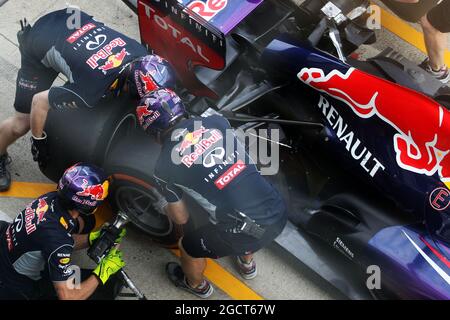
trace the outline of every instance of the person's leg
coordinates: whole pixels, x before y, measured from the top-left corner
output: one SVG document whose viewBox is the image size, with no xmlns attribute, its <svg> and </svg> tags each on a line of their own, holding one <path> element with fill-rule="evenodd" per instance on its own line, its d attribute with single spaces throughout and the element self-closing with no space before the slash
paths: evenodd
<svg viewBox="0 0 450 320">
<path fill-rule="evenodd" d="M 30 127 L 30 115 L 24 113 L 16 112 L 15 115 L 7 119 L 0 124 L 0 155 L 6 154 L 8 146 L 12 144 L 18 139 L 23 136 L 29 131 Z"/>
<path fill-rule="evenodd" d="M 30 125 L 30 118 L 28 114 L 16 112 L 15 115 L 7 119 L 0 124 L 0 191 L 4 191 L 8 190 L 11 184 L 11 175 L 7 168 L 10 160 L 7 154 L 7 150 L 8 146 L 24 135 L 29 131 Z"/>
<path fill-rule="evenodd" d="M 194 258 L 189 255 L 184 249 L 182 243 L 182 238 L 179 242 L 179 246 L 181 253 L 181 257 L 180 259 L 182 268 L 185 275 L 188 283 L 191 287 L 196 288 L 203 284 L 204 279 L 203 274 L 206 268 L 206 258 Z"/>
<path fill-rule="evenodd" d="M 424 16 L 420 21 L 423 30 L 425 43 L 427 51 L 429 58 L 429 65 L 434 71 L 438 71 L 445 67 L 445 61 L 444 57 L 447 46 L 447 34 L 441 32 L 434 27 L 429 21 L 427 16 Z"/>
</svg>

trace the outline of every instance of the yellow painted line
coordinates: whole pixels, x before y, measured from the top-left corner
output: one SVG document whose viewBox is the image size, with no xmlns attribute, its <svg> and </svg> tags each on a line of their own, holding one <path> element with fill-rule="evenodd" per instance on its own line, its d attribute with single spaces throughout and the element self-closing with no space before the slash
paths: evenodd
<svg viewBox="0 0 450 320">
<path fill-rule="evenodd" d="M 0 192 L 0 197 L 28 198 L 36 198 L 46 193 L 51 192 L 56 190 L 56 185 L 54 184 L 37 183 L 21 182 L 13 182 L 10 189 L 5 192 Z"/>
<path fill-rule="evenodd" d="M 207 266 L 205 271 L 205 275 L 208 279 L 229 296 L 233 299 L 238 300 L 264 300 L 264 298 L 259 295 L 227 271 L 215 261 L 207 258 Z M 180 256 L 179 250 L 171 250 L 175 255 Z"/>
<path fill-rule="evenodd" d="M 380 7 L 381 11 L 381 20 L 382 26 L 402 39 L 426 54 L 426 49 L 423 34 L 404 21 L 398 17 L 392 14 L 386 10 Z M 450 51 L 447 49 L 445 53 L 445 61 L 448 66 L 450 66 Z"/>
</svg>

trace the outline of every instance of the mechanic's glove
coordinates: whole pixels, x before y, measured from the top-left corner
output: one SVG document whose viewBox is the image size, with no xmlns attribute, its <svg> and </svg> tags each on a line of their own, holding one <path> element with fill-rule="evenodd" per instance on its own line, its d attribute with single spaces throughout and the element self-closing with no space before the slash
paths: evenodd
<svg viewBox="0 0 450 320">
<path fill-rule="evenodd" d="M 38 162 L 39 166 L 41 167 L 45 167 L 49 158 L 47 135 L 44 131 L 43 133 L 43 137 L 41 138 L 37 138 L 33 136 L 31 138 L 31 145 L 32 143 L 31 151 L 33 156 L 33 160 Z"/>
<path fill-rule="evenodd" d="M 105 224 L 100 230 L 89 233 L 89 245 L 92 246 L 96 239 L 97 240 L 99 238 L 103 230 L 108 227 L 108 224 Z M 123 238 L 126 234 L 126 230 L 127 229 L 123 228 L 120 233 L 118 237 L 118 238 L 115 239 L 115 243 L 117 244 L 121 243 L 121 242 Z"/>
<path fill-rule="evenodd" d="M 122 259 L 122 253 L 119 249 L 114 248 L 110 250 L 107 256 L 103 258 L 96 268 L 93 270 L 93 274 L 95 274 L 104 285 L 111 276 L 118 272 L 125 266 L 125 262 Z"/>
<path fill-rule="evenodd" d="M 158 201 L 153 203 L 153 206 L 155 210 L 162 214 L 166 214 L 165 212 L 165 208 L 166 208 L 168 204 L 167 200 L 163 197 L 161 196 L 158 200 Z"/>
</svg>

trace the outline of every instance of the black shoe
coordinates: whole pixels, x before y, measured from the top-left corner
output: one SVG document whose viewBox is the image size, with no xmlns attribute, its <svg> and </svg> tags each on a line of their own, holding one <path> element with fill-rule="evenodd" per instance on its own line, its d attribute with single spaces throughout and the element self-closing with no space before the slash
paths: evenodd
<svg viewBox="0 0 450 320">
<path fill-rule="evenodd" d="M 5 191 L 6 191 L 10 188 L 11 182 L 11 177 L 10 173 L 7 168 L 7 165 L 9 165 L 11 161 L 11 160 L 7 153 L 1 156 L 0 157 L 0 192 Z"/>
<path fill-rule="evenodd" d="M 429 64 L 429 59 L 427 58 L 418 66 L 423 69 L 433 76 L 435 78 L 445 84 L 450 81 L 450 72 L 448 67 L 447 66 L 443 66 L 440 70 L 437 71 L 433 70 Z"/>
<path fill-rule="evenodd" d="M 207 280 L 203 280 L 202 284 L 196 288 L 191 287 L 188 283 L 183 271 L 179 263 L 171 262 L 166 265 L 166 271 L 170 280 L 178 287 L 183 289 L 203 299 L 205 299 L 212 295 L 214 291 L 213 287 Z"/>
</svg>

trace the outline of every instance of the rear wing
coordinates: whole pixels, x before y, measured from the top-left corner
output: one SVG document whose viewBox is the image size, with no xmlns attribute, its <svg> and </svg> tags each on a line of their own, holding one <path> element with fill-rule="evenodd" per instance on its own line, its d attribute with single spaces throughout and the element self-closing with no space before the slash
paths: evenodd
<svg viewBox="0 0 450 320">
<path fill-rule="evenodd" d="M 216 70 L 220 70 L 225 67 L 226 47 L 225 35 L 213 25 L 175 0 L 138 0 L 138 11 L 141 39 L 144 44 L 148 45 L 151 50 L 165 58 L 173 65 L 179 78 L 187 89 L 196 95 L 217 98 L 216 94 L 201 83 L 195 76 L 195 67 L 200 66 Z"/>
</svg>

